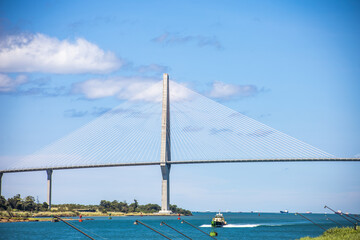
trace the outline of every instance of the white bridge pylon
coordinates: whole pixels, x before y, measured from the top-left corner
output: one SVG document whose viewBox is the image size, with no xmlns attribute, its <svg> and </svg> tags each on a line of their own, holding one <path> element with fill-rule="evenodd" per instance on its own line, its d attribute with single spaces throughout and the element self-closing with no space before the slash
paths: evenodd
<svg viewBox="0 0 360 240">
<path fill-rule="evenodd" d="M 171 149 L 170 126 L 170 116 L 169 81 L 169 75 L 165 73 L 163 76 L 163 89 L 162 110 L 162 114 L 161 137 L 161 147 L 160 164 L 162 175 L 162 192 L 161 209 L 160 214 L 169 214 L 171 213 L 169 205 L 170 201 L 170 178 L 169 180 L 170 173 L 170 169 L 171 165 L 167 163 L 171 161 Z"/>
<path fill-rule="evenodd" d="M 170 166 L 176 164 L 232 163 L 237 162 L 272 162 L 327 161 L 360 161 L 360 158 L 339 158 L 281 132 L 246 116 L 189 89 L 183 85 L 170 80 L 168 74 L 164 74 L 162 80 L 134 96 L 130 100 L 107 112 L 77 130 L 36 152 L 24 158 L 5 169 L 0 170 L 0 195 L 1 193 L 1 180 L 4 173 L 10 173 L 30 171 L 47 171 L 48 179 L 48 202 L 51 207 L 51 183 L 53 170 L 84 168 L 154 165 L 159 165 L 162 172 L 162 196 L 161 213 L 168 214 L 170 201 Z"/>
</svg>

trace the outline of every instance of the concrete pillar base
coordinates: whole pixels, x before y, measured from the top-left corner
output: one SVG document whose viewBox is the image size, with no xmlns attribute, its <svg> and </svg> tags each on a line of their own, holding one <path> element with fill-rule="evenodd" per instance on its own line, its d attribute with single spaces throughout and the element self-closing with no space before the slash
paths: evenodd
<svg viewBox="0 0 360 240">
<path fill-rule="evenodd" d="M 169 210 L 162 210 L 158 212 L 160 213 L 158 214 L 165 215 L 169 215 L 173 213 Z"/>
</svg>

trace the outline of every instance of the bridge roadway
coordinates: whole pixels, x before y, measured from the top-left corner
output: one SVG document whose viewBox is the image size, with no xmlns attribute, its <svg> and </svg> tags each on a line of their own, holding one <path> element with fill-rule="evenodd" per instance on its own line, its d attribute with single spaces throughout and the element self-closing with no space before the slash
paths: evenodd
<svg viewBox="0 0 360 240">
<path fill-rule="evenodd" d="M 220 163 L 234 163 L 257 162 L 349 162 L 360 161 L 360 158 L 306 158 L 302 159 L 239 159 L 217 160 L 199 160 L 177 161 L 167 161 L 166 164 L 174 165 L 179 164 L 197 164 Z M 28 172 L 33 171 L 60 170 L 72 169 L 91 168 L 114 167 L 137 166 L 156 165 L 160 165 L 162 162 L 138 162 L 136 163 L 119 163 L 109 164 L 87 165 L 66 166 L 58 167 L 31 168 L 22 169 L 0 170 L 0 174 L 3 173 Z"/>
</svg>

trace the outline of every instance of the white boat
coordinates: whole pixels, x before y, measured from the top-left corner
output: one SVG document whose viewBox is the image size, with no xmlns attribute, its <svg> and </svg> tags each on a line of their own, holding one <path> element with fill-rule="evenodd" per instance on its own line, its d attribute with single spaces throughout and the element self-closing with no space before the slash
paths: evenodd
<svg viewBox="0 0 360 240">
<path fill-rule="evenodd" d="M 219 213 L 215 215 L 215 216 L 212 220 L 211 225 L 214 227 L 221 227 L 225 225 L 227 225 L 227 223 L 224 218 L 222 214 L 219 211 Z"/>
</svg>

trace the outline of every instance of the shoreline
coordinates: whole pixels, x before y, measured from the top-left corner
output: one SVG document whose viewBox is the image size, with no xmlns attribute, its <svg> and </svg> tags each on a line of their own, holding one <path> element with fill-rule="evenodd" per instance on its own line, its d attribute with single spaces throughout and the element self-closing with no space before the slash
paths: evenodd
<svg viewBox="0 0 360 240">
<path fill-rule="evenodd" d="M 35 218 L 37 217 L 21 218 L 16 217 L 14 218 L 0 218 L 0 223 L 6 223 L 23 222 L 53 222 L 53 218 Z M 72 221 L 77 220 L 79 219 L 70 219 L 66 218 L 62 220 L 68 221 Z M 92 219 L 82 219 L 85 220 L 94 220 Z"/>
<path fill-rule="evenodd" d="M 170 215 L 155 213 L 150 213 L 134 212 L 130 213 L 116 212 L 110 212 L 106 213 L 98 212 L 83 212 L 77 213 L 68 211 L 64 212 L 56 212 L 50 211 L 34 213 L 24 212 L 19 211 L 11 212 L 12 216 L 9 216 L 8 212 L 4 211 L 0 211 L 0 223 L 19 222 L 36 222 L 53 221 L 53 216 L 55 215 L 64 218 L 65 221 L 70 221 L 79 220 L 79 215 L 86 217 L 81 220 L 95 220 L 90 217 L 118 217 L 137 216 L 141 217 L 146 216 L 185 216 L 182 214 L 168 214 Z"/>
</svg>

